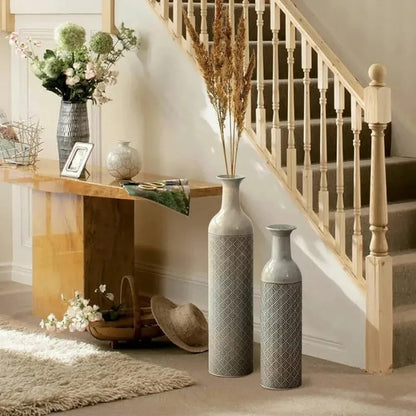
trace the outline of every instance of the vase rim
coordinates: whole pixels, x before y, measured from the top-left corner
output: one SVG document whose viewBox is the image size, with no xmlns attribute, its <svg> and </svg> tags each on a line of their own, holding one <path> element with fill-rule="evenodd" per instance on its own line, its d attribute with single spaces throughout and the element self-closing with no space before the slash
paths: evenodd
<svg viewBox="0 0 416 416">
<path fill-rule="evenodd" d="M 266 229 L 270 231 L 293 232 L 292 231 L 296 230 L 297 227 L 293 225 L 287 224 L 273 224 L 271 225 L 266 226 Z"/>
<path fill-rule="evenodd" d="M 85 105 L 88 103 L 80 101 L 78 102 L 74 102 L 67 100 L 61 100 L 62 103 L 75 105 L 78 104 L 85 104 Z"/>
<path fill-rule="evenodd" d="M 132 141 L 126 140 L 118 140 L 118 144 L 123 145 L 129 145 L 131 142 Z"/>
<path fill-rule="evenodd" d="M 245 176 L 241 175 L 236 175 L 232 176 L 224 174 L 220 174 L 222 175 L 217 175 L 216 178 L 220 180 L 226 181 L 241 180 L 245 179 Z"/>
</svg>

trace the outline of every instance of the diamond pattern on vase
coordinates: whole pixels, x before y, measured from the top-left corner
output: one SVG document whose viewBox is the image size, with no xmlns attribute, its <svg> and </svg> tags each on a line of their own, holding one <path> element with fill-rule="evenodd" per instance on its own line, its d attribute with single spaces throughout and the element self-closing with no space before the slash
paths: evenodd
<svg viewBox="0 0 416 416">
<path fill-rule="evenodd" d="M 264 388 L 291 388 L 298 387 L 301 383 L 302 367 L 302 283 L 280 284 L 262 282 L 261 329 L 261 383 Z"/>
<path fill-rule="evenodd" d="M 211 374 L 228 377 L 235 377 L 250 374 L 253 370 L 253 235 L 240 235 L 224 236 L 209 234 L 209 370 Z"/>
</svg>

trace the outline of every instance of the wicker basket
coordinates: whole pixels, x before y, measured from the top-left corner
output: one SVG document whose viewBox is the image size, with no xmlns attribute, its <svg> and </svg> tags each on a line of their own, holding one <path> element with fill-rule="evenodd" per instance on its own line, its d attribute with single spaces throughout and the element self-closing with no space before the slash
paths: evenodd
<svg viewBox="0 0 416 416">
<path fill-rule="evenodd" d="M 120 294 L 120 302 L 127 306 L 125 315 L 117 321 L 103 321 L 91 322 L 88 328 L 91 335 L 97 339 L 110 341 L 114 349 L 119 341 L 129 342 L 130 341 L 149 341 L 164 334 L 156 322 L 151 311 L 150 304 L 150 298 L 143 296 L 139 296 L 136 290 L 134 280 L 132 276 L 124 276 L 121 281 Z"/>
</svg>

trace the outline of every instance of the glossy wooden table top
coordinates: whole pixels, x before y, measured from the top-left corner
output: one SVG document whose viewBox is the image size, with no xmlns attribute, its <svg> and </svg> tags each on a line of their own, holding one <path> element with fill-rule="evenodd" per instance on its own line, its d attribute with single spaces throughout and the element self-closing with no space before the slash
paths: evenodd
<svg viewBox="0 0 416 416">
<path fill-rule="evenodd" d="M 28 187 L 45 192 L 70 194 L 108 198 L 132 200 L 136 200 L 141 198 L 130 196 L 106 170 L 97 168 L 90 169 L 90 176 L 86 179 L 74 179 L 60 176 L 58 161 L 44 159 L 39 161 L 36 167 L 18 166 L 0 166 L 0 181 Z M 189 179 L 189 183 L 191 192 L 191 198 L 200 197 L 221 195 L 221 185 Z M 132 179 L 137 182 L 150 182 L 159 180 L 176 178 L 175 176 L 171 177 L 141 172 Z"/>
</svg>

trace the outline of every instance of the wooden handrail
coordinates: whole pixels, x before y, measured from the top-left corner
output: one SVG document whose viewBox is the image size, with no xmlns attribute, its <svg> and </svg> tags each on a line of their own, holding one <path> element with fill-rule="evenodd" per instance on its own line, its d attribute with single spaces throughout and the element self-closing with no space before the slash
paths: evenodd
<svg viewBox="0 0 416 416">
<path fill-rule="evenodd" d="M 364 89 L 361 85 L 318 33 L 311 25 L 302 14 L 297 7 L 293 4 L 291 0 L 272 0 L 290 20 L 303 37 L 305 37 L 312 49 L 318 52 L 328 67 L 334 74 L 338 76 L 343 85 L 356 100 L 359 105 L 364 109 Z"/>
</svg>

